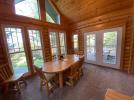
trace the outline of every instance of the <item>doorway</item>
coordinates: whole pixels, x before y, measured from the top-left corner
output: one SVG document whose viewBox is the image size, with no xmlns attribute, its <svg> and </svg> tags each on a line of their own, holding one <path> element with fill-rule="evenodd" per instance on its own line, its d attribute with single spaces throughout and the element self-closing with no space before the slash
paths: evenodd
<svg viewBox="0 0 134 100">
<path fill-rule="evenodd" d="M 120 27 L 116 28 L 108 29 L 97 31 L 84 33 L 85 49 L 85 60 L 88 64 L 89 63 L 105 66 L 114 68 L 119 69 L 120 69 L 120 63 L 121 49 L 122 33 L 122 28 Z"/>
</svg>

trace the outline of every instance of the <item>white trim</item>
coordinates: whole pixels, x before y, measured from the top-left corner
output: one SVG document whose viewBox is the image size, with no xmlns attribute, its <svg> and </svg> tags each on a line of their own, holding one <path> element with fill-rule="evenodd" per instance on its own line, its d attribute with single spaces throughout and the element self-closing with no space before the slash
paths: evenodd
<svg viewBox="0 0 134 100">
<path fill-rule="evenodd" d="M 87 45 L 86 40 L 87 42 L 87 37 L 85 37 L 89 34 L 95 34 L 95 39 L 96 41 L 96 36 L 95 32 L 88 32 L 84 34 L 84 45 L 85 49 L 84 50 L 85 58 L 85 62 L 92 63 L 92 64 L 96 64 L 97 58 L 96 56 L 96 59 L 94 61 L 92 60 L 89 61 L 87 58 Z M 96 51 L 97 53 L 97 48 Z M 96 42 L 95 43 L 96 45 Z M 95 48 L 96 48 L 96 47 L 95 46 Z M 97 55 L 97 54 L 96 53 L 96 55 Z"/>
</svg>

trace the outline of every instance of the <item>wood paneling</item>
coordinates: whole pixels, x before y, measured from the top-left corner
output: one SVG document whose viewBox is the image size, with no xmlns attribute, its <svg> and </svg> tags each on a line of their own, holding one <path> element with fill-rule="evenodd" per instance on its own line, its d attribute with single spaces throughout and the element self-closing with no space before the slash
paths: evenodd
<svg viewBox="0 0 134 100">
<path fill-rule="evenodd" d="M 8 14 L 9 15 L 14 14 L 15 10 L 14 12 L 14 2 L 13 4 L 14 0 L 0 0 L 0 14 Z M 6 7 L 5 8 L 5 6 L 6 6 Z"/>
<path fill-rule="evenodd" d="M 77 22 L 82 21 L 86 19 L 96 17 L 113 11 L 120 10 L 120 9 L 123 10 L 127 8 L 132 7 L 132 0 L 107 0 L 109 1 L 105 0 L 60 0 L 56 1 L 58 0 L 53 0 L 55 3 L 57 7 L 64 16 L 68 19 L 69 19 L 69 23 Z"/>
<path fill-rule="evenodd" d="M 131 16 L 131 8 L 127 8 L 129 9 L 121 10 L 114 11 L 110 13 L 109 13 L 96 17 L 90 19 L 90 18 L 86 20 L 76 23 L 70 24 L 71 27 L 72 25 L 71 29 L 75 30 L 79 29 L 83 29 L 91 26 L 93 26 L 100 25 L 98 26 L 97 26 L 98 28 L 102 26 L 99 26 L 102 25 L 104 23 L 108 23 L 113 21 L 116 20 L 115 24 L 116 22 L 117 24 L 120 20 L 124 20 L 124 23 L 126 21 L 127 17 Z"/>
<path fill-rule="evenodd" d="M 126 25 L 125 37 L 124 44 L 124 50 L 123 63 L 123 69 L 127 71 L 128 71 L 128 70 L 131 65 L 131 51 L 132 37 L 132 29 L 131 31 L 132 20 L 130 19 L 128 19 Z"/>
<path fill-rule="evenodd" d="M 6 53 L 5 49 L 6 51 L 4 44 L 3 38 L 1 37 L 3 37 L 2 34 L 2 30 L 0 28 L 0 65 L 7 63 L 7 58 L 5 53 Z"/>
<path fill-rule="evenodd" d="M 129 68 L 129 73 L 130 73 L 134 74 L 134 0 L 133 1 L 132 14 L 132 35 L 133 33 L 132 39 L 133 43 L 132 44 L 132 49 L 131 47 L 132 51 L 131 49 L 132 53 L 132 55 L 131 58 L 132 56 L 131 62 L 131 66 Z"/>
</svg>

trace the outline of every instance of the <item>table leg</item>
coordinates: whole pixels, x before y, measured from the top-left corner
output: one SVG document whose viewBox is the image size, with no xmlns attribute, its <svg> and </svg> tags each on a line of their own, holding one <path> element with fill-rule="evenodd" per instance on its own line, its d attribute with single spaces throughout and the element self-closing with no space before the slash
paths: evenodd
<svg viewBox="0 0 134 100">
<path fill-rule="evenodd" d="M 61 72 L 59 72 L 59 82 L 60 88 L 63 88 L 63 73 Z"/>
<path fill-rule="evenodd" d="M 3 85 L 4 89 L 3 87 L 4 91 L 4 95 L 5 94 L 8 92 L 8 83 L 7 83 Z"/>
</svg>

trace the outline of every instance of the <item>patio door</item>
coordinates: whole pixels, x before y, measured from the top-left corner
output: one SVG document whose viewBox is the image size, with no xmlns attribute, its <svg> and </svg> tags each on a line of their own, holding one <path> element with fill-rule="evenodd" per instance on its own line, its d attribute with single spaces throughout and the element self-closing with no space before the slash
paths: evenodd
<svg viewBox="0 0 134 100">
<path fill-rule="evenodd" d="M 23 35 L 22 29 L 17 27 L 13 27 L 9 26 L 10 27 L 4 27 L 5 37 L 5 41 L 7 44 L 7 51 L 9 55 L 9 62 L 11 63 L 13 70 L 16 75 L 21 74 L 28 72 L 28 70 L 26 56 L 24 47 L 23 38 L 24 40 Z"/>
<path fill-rule="evenodd" d="M 85 36 L 86 34 L 85 40 L 86 38 L 86 46 L 85 47 L 86 51 L 85 49 L 86 55 L 86 60 L 90 63 L 96 64 L 97 59 L 95 58 L 97 58 L 96 55 L 96 34 L 94 33 L 86 33 Z"/>
<path fill-rule="evenodd" d="M 120 64 L 121 48 L 122 32 L 122 28 L 120 27 L 111 29 L 100 30 L 102 31 L 89 32 L 84 34 L 85 36 L 84 35 L 85 45 L 85 60 L 88 64 L 89 63 L 105 66 L 114 68 L 118 69 L 120 68 Z"/>
</svg>

